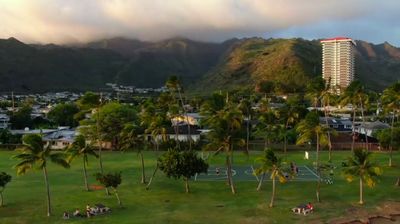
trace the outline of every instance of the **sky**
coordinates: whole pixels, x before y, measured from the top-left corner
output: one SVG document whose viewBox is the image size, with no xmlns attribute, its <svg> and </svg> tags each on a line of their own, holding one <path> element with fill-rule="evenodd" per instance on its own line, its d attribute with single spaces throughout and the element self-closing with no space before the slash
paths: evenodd
<svg viewBox="0 0 400 224">
<path fill-rule="evenodd" d="M 133 38 L 142 40 L 155 41 L 175 37 L 184 37 L 196 40 L 219 42 L 235 37 L 239 38 L 256 36 L 265 38 L 274 37 L 281 37 L 285 38 L 298 37 L 309 39 L 316 39 L 340 36 L 344 36 L 376 43 L 387 41 L 396 46 L 400 46 L 400 0 L 394 0 L 0 0 L 0 38 L 14 37 L 28 43 L 53 43 L 57 44 L 82 43 L 106 38 L 119 37 Z"/>
</svg>

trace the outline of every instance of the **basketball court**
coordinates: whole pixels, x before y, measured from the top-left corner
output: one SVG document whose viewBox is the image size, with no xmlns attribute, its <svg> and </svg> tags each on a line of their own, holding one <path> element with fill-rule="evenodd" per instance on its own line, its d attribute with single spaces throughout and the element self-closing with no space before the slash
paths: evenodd
<svg viewBox="0 0 400 224">
<path fill-rule="evenodd" d="M 227 171 L 226 167 L 218 166 L 210 166 L 207 173 L 196 174 L 194 178 L 195 181 L 226 181 L 227 177 Z M 233 166 L 232 170 L 232 174 L 234 181 L 258 181 L 262 177 L 254 175 L 254 167 L 250 165 L 245 166 Z M 317 181 L 319 177 L 318 176 L 316 171 L 312 168 L 305 165 L 298 165 L 299 173 L 293 177 L 290 181 Z M 263 181 L 270 181 L 268 173 Z M 217 168 L 219 169 L 219 173 L 217 172 Z"/>
</svg>

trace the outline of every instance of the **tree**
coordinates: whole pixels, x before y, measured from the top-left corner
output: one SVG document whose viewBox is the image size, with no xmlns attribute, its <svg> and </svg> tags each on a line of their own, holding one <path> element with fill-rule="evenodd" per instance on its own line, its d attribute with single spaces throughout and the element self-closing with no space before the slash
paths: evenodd
<svg viewBox="0 0 400 224">
<path fill-rule="evenodd" d="M 383 91 L 383 93 L 381 99 L 383 105 L 386 113 L 387 114 L 391 113 L 392 114 L 391 121 L 390 145 L 389 146 L 390 153 L 389 160 L 389 166 L 392 166 L 392 152 L 394 144 L 393 143 L 394 134 L 394 122 L 395 118 L 400 112 L 400 81 L 398 81 Z"/>
<path fill-rule="evenodd" d="M 74 118 L 75 114 L 79 112 L 79 111 L 78 107 L 74 104 L 70 103 L 61 103 L 52 108 L 48 115 L 48 118 L 60 126 L 67 126 L 74 127 L 78 125 L 78 123 Z"/>
<path fill-rule="evenodd" d="M 18 148 L 19 154 L 12 157 L 20 161 L 15 165 L 17 171 L 17 175 L 22 175 L 33 168 L 41 169 L 43 172 L 47 195 L 47 215 L 50 216 L 51 214 L 51 208 L 50 191 L 48 177 L 47 164 L 49 161 L 61 166 L 65 168 L 71 167 L 65 158 L 65 154 L 57 152 L 52 152 L 48 146 L 45 149 L 42 139 L 40 135 L 34 134 L 28 134 L 23 137 L 23 147 L 19 149 Z"/>
<path fill-rule="evenodd" d="M 193 149 L 192 148 L 192 142 L 190 134 L 191 134 L 190 129 L 190 124 L 188 118 L 186 109 L 184 103 L 182 95 L 182 87 L 180 81 L 177 76 L 173 76 L 169 77 L 166 83 L 166 87 L 172 92 L 177 92 L 180 100 L 183 112 L 183 114 L 186 119 L 186 121 L 188 129 L 188 138 L 187 138 L 189 141 L 189 150 Z"/>
<path fill-rule="evenodd" d="M 190 193 L 189 183 L 189 179 L 198 173 L 206 173 L 208 169 L 208 165 L 203 159 L 199 157 L 195 151 L 191 150 L 187 150 L 179 152 L 178 150 L 174 149 L 170 149 L 158 159 L 159 169 L 165 173 L 169 178 L 179 179 L 183 177 L 185 184 L 185 189 L 186 193 Z"/>
<path fill-rule="evenodd" d="M 299 112 L 297 107 L 293 105 L 289 104 L 280 109 L 279 114 L 280 118 L 283 119 L 284 125 L 284 152 L 286 155 L 287 149 L 287 133 L 289 126 L 296 123 L 296 122 L 299 118 Z"/>
<path fill-rule="evenodd" d="M 5 189 L 6 185 L 10 182 L 11 182 L 12 177 L 6 173 L 4 172 L 0 172 L 0 206 L 1 208 L 4 204 L 3 196 L 3 192 Z"/>
<path fill-rule="evenodd" d="M 17 129 L 23 129 L 26 127 L 27 127 L 31 128 L 33 123 L 32 120 L 31 116 L 32 108 L 28 105 L 23 105 L 19 110 L 11 115 L 10 120 L 10 121 L 12 128 Z"/>
<path fill-rule="evenodd" d="M 299 134 L 296 144 L 302 144 L 310 142 L 316 139 L 316 162 L 315 160 L 318 176 L 318 180 L 316 193 L 317 201 L 320 202 L 320 187 L 321 181 L 320 174 L 319 153 L 321 145 L 328 145 L 328 135 L 329 127 L 325 126 L 325 124 L 320 124 L 319 116 L 317 112 L 309 112 L 306 116 L 297 126 L 296 130 Z"/>
<path fill-rule="evenodd" d="M 72 145 L 68 149 L 68 155 L 69 153 L 68 161 L 69 163 L 74 159 L 78 157 L 82 157 L 83 161 L 84 185 L 85 184 L 86 191 L 90 191 L 87 178 L 87 173 L 88 157 L 91 156 L 98 158 L 98 156 L 95 151 L 95 148 L 91 145 L 87 144 L 86 141 L 85 137 L 82 135 L 78 135 L 75 139 Z"/>
<path fill-rule="evenodd" d="M 141 183 L 144 184 L 146 183 L 145 169 L 143 151 L 143 147 L 142 149 L 143 144 L 141 145 L 143 142 L 139 135 L 139 127 L 134 125 L 135 124 L 127 124 L 124 128 L 121 133 L 122 149 L 125 150 L 133 150 L 137 151 L 138 155 L 140 156 L 141 166 L 141 174 L 142 172 L 141 179 Z"/>
<path fill-rule="evenodd" d="M 363 196 L 363 184 L 366 183 L 370 187 L 374 187 L 377 181 L 378 176 L 382 175 L 382 170 L 380 166 L 370 160 L 371 152 L 361 149 L 357 149 L 353 151 L 353 156 L 348 158 L 348 161 L 344 165 L 343 172 L 348 182 L 352 182 L 355 178 L 359 178 L 359 197 L 360 195 L 359 203 L 362 204 L 364 203 Z"/>
<path fill-rule="evenodd" d="M 306 98 L 308 98 L 311 102 L 311 103 L 314 108 L 314 110 L 317 110 L 317 107 L 320 101 L 321 96 L 325 88 L 325 85 L 324 80 L 320 75 L 309 82 L 306 88 Z"/>
<path fill-rule="evenodd" d="M 243 139 L 240 138 L 240 132 L 243 120 L 243 115 L 236 104 L 232 103 L 227 100 L 225 104 L 220 102 L 220 96 L 214 94 L 213 98 L 208 101 L 202 106 L 201 113 L 204 117 L 203 122 L 210 130 L 206 136 L 209 142 L 204 148 L 206 150 L 215 150 L 216 153 L 225 152 L 228 178 L 228 183 L 231 188 L 232 193 L 235 194 L 236 190 L 233 182 L 232 173 L 232 161 L 234 145 L 243 145 Z"/>
<path fill-rule="evenodd" d="M 359 104 L 360 108 L 363 122 L 363 126 L 365 124 L 364 109 L 365 104 L 368 100 L 368 97 L 361 82 L 357 80 L 358 81 L 353 81 L 345 90 L 342 97 L 341 98 L 340 104 L 344 106 L 348 104 L 352 105 L 353 114 L 352 127 L 352 139 L 353 137 L 351 148 L 352 152 L 354 150 L 355 138 L 356 138 L 355 133 L 355 122 L 356 112 Z M 365 133 L 365 138 L 367 145 L 367 150 L 368 148 L 368 137 Z"/>
<path fill-rule="evenodd" d="M 246 118 L 246 151 L 249 152 L 249 143 L 251 131 L 251 122 L 252 116 L 253 114 L 251 101 L 246 99 L 242 99 L 239 104 L 238 106 L 242 113 Z"/>
<path fill-rule="evenodd" d="M 101 107 L 97 115 L 96 113 L 93 117 L 99 129 L 101 140 L 111 142 L 114 149 L 120 149 L 120 134 L 123 129 L 127 123 L 134 122 L 136 119 L 136 111 L 131 106 L 113 102 L 108 103 Z"/>
<path fill-rule="evenodd" d="M 286 181 L 285 172 L 282 163 L 282 159 L 276 156 L 272 150 L 271 149 L 267 149 L 264 155 L 259 157 L 254 160 L 258 163 L 260 163 L 260 167 L 258 167 L 255 171 L 255 175 L 263 175 L 263 177 L 266 173 L 270 173 L 270 178 L 272 181 L 272 191 L 271 200 L 269 206 L 269 207 L 273 207 L 274 203 L 275 193 L 275 183 L 278 178 L 281 183 L 285 183 Z"/>
<path fill-rule="evenodd" d="M 113 174 L 111 173 L 106 174 L 98 173 L 96 175 L 96 180 L 106 188 L 110 188 L 113 190 L 116 197 L 118 201 L 118 205 L 122 207 L 122 203 L 118 194 L 117 187 L 121 184 L 122 180 L 121 176 L 121 172 L 118 172 Z"/>
</svg>

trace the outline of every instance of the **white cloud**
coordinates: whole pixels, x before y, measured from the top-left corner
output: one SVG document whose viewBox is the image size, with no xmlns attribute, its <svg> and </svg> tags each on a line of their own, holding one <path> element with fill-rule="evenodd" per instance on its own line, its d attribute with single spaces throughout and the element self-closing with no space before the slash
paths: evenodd
<svg viewBox="0 0 400 224">
<path fill-rule="evenodd" d="M 379 1 L 371 0 L 278 0 L 173 0 L 29 0 L 0 0 L 0 38 L 5 38 L 13 36 L 27 42 L 49 42 L 60 43 L 80 41 L 84 42 L 94 39 L 121 36 L 150 40 L 157 40 L 175 36 L 183 36 L 195 39 L 209 41 L 219 41 L 233 37 L 252 36 L 256 35 L 263 36 L 278 35 L 282 33 L 299 33 L 306 36 L 324 35 L 312 29 L 319 24 L 329 23 L 336 25 L 328 30 L 329 35 L 336 30 L 349 30 L 349 36 L 368 32 L 354 30 L 348 26 L 356 21 L 373 22 L 374 26 L 383 27 L 387 23 L 391 24 L 395 21 L 399 21 L 396 10 L 400 5 L 396 0 Z M 399 31 L 387 29 L 385 35 L 389 37 Z M 365 25 L 361 29 L 368 29 Z"/>
</svg>

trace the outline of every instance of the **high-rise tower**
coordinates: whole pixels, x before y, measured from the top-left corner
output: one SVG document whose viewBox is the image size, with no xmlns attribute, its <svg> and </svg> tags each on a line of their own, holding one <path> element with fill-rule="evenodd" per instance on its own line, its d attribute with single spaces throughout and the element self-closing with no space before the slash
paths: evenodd
<svg viewBox="0 0 400 224">
<path fill-rule="evenodd" d="M 322 74 L 324 79 L 329 86 L 332 93 L 340 94 L 354 79 L 354 55 L 355 47 L 356 43 L 350 38 L 344 37 L 335 37 L 337 38 L 332 38 L 321 40 L 322 48 Z"/>
</svg>

